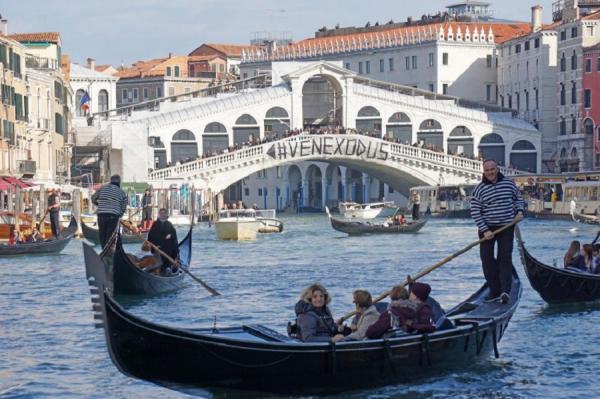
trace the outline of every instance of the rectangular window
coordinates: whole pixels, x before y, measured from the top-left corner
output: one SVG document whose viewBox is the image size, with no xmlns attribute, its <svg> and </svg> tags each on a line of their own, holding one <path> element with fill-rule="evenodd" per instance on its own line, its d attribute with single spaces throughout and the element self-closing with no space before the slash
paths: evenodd
<svg viewBox="0 0 600 399">
<path fill-rule="evenodd" d="M 584 92 L 584 107 L 587 108 L 591 108 L 592 97 L 592 93 L 591 89 L 586 89 Z"/>
<path fill-rule="evenodd" d="M 350 62 L 346 62 L 345 64 L 345 68 L 349 70 L 351 69 L 351 64 Z"/>
<path fill-rule="evenodd" d="M 365 61 L 365 69 L 367 74 L 370 74 L 371 73 L 370 62 L 371 61 Z"/>
<path fill-rule="evenodd" d="M 428 56 L 428 65 L 429 67 L 433 67 L 434 65 L 434 53 L 429 53 Z"/>
<path fill-rule="evenodd" d="M 486 101 L 491 101 L 492 97 L 492 85 L 490 84 L 486 84 Z"/>
<path fill-rule="evenodd" d="M 250 194 L 250 192 L 249 188 L 244 188 L 244 194 L 247 198 Z"/>
<path fill-rule="evenodd" d="M 434 92 L 434 85 L 433 83 L 429 83 L 429 90 L 430 92 Z"/>
<path fill-rule="evenodd" d="M 571 125 L 571 132 L 572 134 L 576 134 L 577 132 L 577 120 L 576 118 L 572 116 Z"/>
<path fill-rule="evenodd" d="M 577 27 L 573 27 L 571 30 L 571 38 L 574 38 L 578 36 L 578 29 Z"/>
<path fill-rule="evenodd" d="M 417 69 L 417 56 L 412 56 L 412 69 Z"/>
<path fill-rule="evenodd" d="M 389 58 L 388 61 L 388 68 L 390 72 L 393 71 L 394 71 L 394 58 Z"/>
<path fill-rule="evenodd" d="M 166 68 L 166 76 L 171 76 L 171 68 L 172 67 L 168 66 Z"/>
<path fill-rule="evenodd" d="M 380 59 L 379 62 L 379 70 L 380 72 L 384 72 L 384 59 Z"/>
<path fill-rule="evenodd" d="M 145 87 L 143 89 L 143 99 L 146 100 L 147 100 L 149 96 L 148 93 L 148 89 L 149 88 Z"/>
<path fill-rule="evenodd" d="M 486 67 L 488 68 L 492 68 L 492 55 L 488 54 L 487 56 L 486 54 Z"/>
<path fill-rule="evenodd" d="M 258 191 L 258 196 L 261 197 L 262 197 L 263 190 L 261 189 L 263 188 L 259 188 Z"/>
<path fill-rule="evenodd" d="M 409 70 L 410 68 L 410 57 L 406 56 L 408 57 L 405 57 L 405 66 L 406 70 Z"/>
<path fill-rule="evenodd" d="M 139 93 L 138 88 L 133 88 L 133 97 L 134 101 L 137 101 L 138 99 L 138 95 Z"/>
<path fill-rule="evenodd" d="M 539 48 L 540 46 L 540 38 L 536 38 L 534 41 L 534 46 L 535 48 Z"/>
<path fill-rule="evenodd" d="M 122 89 L 122 99 L 125 103 L 128 97 L 128 90 L 126 89 Z"/>
<path fill-rule="evenodd" d="M 449 64 L 448 53 L 443 53 L 443 62 L 442 60 L 443 65 L 447 65 Z"/>
<path fill-rule="evenodd" d="M 359 68 L 359 74 L 363 74 L 363 62 L 359 62 L 358 64 Z"/>
<path fill-rule="evenodd" d="M 448 84 L 443 84 L 442 90 L 443 94 L 448 94 Z"/>
<path fill-rule="evenodd" d="M 171 97 L 175 95 L 175 88 L 173 87 L 169 87 L 168 89 L 169 97 Z"/>
<path fill-rule="evenodd" d="M 585 66 L 585 72 L 587 73 L 591 73 L 592 69 L 592 59 L 586 59 Z"/>
<path fill-rule="evenodd" d="M 161 98 L 162 96 L 162 89 L 161 87 L 157 87 L 156 90 L 156 98 Z"/>
<path fill-rule="evenodd" d="M 174 75 L 175 77 L 179 77 L 180 75 L 180 70 L 179 66 L 175 66 L 174 69 Z"/>
<path fill-rule="evenodd" d="M 560 32 L 560 40 L 562 41 L 566 40 L 567 36 L 567 34 L 566 30 L 564 30 Z"/>
<path fill-rule="evenodd" d="M 248 76 L 247 72 L 244 72 L 243 74 L 243 78 L 244 80 L 248 78 Z"/>
<path fill-rule="evenodd" d="M 595 31 L 594 26 L 588 26 L 586 27 L 587 29 L 587 36 L 592 37 L 594 36 Z"/>
<path fill-rule="evenodd" d="M 600 72 L 600 56 L 598 59 L 597 57 L 597 62 L 596 66 L 597 66 L 596 68 L 597 72 Z"/>
<path fill-rule="evenodd" d="M 516 46 L 515 44 L 515 53 L 520 53 L 521 51 L 521 44 L 517 44 Z"/>
<path fill-rule="evenodd" d="M 524 49 L 525 51 L 529 51 L 530 49 L 530 42 L 528 39 L 524 44 Z"/>
</svg>

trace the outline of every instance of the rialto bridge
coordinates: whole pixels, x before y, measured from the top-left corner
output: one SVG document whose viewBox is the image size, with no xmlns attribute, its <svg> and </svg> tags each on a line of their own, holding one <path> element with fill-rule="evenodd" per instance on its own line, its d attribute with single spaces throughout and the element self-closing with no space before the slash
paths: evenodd
<svg viewBox="0 0 600 399">
<path fill-rule="evenodd" d="M 111 141 L 111 171 L 122 174 L 124 181 L 150 181 L 158 187 L 185 182 L 200 188 L 210 188 L 216 192 L 260 170 L 311 160 L 328 162 L 365 172 L 405 193 L 410 186 L 443 182 L 447 184 L 464 182 L 479 177 L 482 169 L 481 163 L 468 157 L 494 158 L 503 166 L 534 172 L 540 169 L 541 135 L 533 126 L 489 105 L 467 104 L 458 99 L 403 86 L 372 81 L 343 68 L 338 63 L 322 62 L 311 63 L 285 62 L 273 64 L 273 82 L 271 87 L 244 90 L 208 98 L 192 98 L 188 101 L 168 103 L 158 111 L 138 111 L 120 121 L 101 121 Z M 320 135 L 303 134 L 287 137 L 286 131 L 336 124 L 368 134 Z M 243 144 L 258 139 L 269 142 L 249 147 Z M 202 158 L 206 153 L 221 154 Z"/>
</svg>

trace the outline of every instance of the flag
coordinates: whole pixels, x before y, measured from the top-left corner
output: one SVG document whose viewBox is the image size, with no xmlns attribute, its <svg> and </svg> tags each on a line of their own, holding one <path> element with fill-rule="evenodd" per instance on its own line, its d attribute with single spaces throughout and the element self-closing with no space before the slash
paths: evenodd
<svg viewBox="0 0 600 399">
<path fill-rule="evenodd" d="M 87 91 L 85 91 L 80 100 L 79 107 L 85 111 L 86 111 L 89 109 L 89 105 L 90 97 Z"/>
</svg>

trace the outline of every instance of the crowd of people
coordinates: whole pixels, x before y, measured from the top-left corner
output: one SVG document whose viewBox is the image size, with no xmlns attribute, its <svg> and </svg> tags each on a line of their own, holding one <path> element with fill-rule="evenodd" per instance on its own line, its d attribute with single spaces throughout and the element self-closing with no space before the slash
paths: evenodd
<svg viewBox="0 0 600 399">
<path fill-rule="evenodd" d="M 584 272 L 595 274 L 600 274 L 600 243 L 595 241 L 591 243 L 582 245 L 579 241 L 574 240 L 571 243 L 564 257 L 564 268 L 572 268 Z"/>
<path fill-rule="evenodd" d="M 353 295 L 353 302 L 355 306 L 355 315 L 350 324 L 346 326 L 341 318 L 335 321 L 329 308 L 331 297 L 323 285 L 316 283 L 311 285 L 303 290 L 299 301 L 295 304 L 296 324 L 290 328 L 290 334 L 304 342 L 334 342 L 373 339 L 410 333 L 429 333 L 435 331 L 434 313 L 428 302 L 431 288 L 428 284 L 411 281 L 409 277 L 410 285 L 409 291 L 402 285 L 394 286 L 390 293 L 390 303 L 380 311 L 375 304 L 370 293 L 365 290 L 354 290 Z"/>
</svg>

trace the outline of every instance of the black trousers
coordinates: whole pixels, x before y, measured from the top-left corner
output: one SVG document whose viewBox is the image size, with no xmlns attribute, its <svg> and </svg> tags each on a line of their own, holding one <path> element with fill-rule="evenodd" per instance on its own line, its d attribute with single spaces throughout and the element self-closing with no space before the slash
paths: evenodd
<svg viewBox="0 0 600 399">
<path fill-rule="evenodd" d="M 152 207 L 147 207 L 143 209 L 142 213 L 143 215 L 142 220 L 146 221 L 150 221 L 153 220 L 152 215 Z"/>
<path fill-rule="evenodd" d="M 412 219 L 414 220 L 418 220 L 419 218 L 419 216 L 420 204 L 413 204 L 412 211 Z"/>
<path fill-rule="evenodd" d="M 60 231 L 59 212 L 58 210 L 54 211 L 53 210 L 49 212 L 50 218 L 51 227 L 52 235 L 57 238 L 59 237 Z"/>
<path fill-rule="evenodd" d="M 113 214 L 103 213 L 97 214 L 99 233 L 99 237 L 102 248 L 104 248 L 115 230 L 119 222 L 120 216 Z"/>
<path fill-rule="evenodd" d="M 514 235 L 514 225 L 496 236 L 491 240 L 487 240 L 480 244 L 480 255 L 485 278 L 490 288 L 490 295 L 497 298 L 502 292 L 510 293 L 512 282 L 512 258 Z M 503 226 L 488 226 L 493 232 Z M 494 252 L 497 243 L 497 258 Z M 479 233 L 479 237 L 482 238 L 483 234 Z"/>
</svg>

